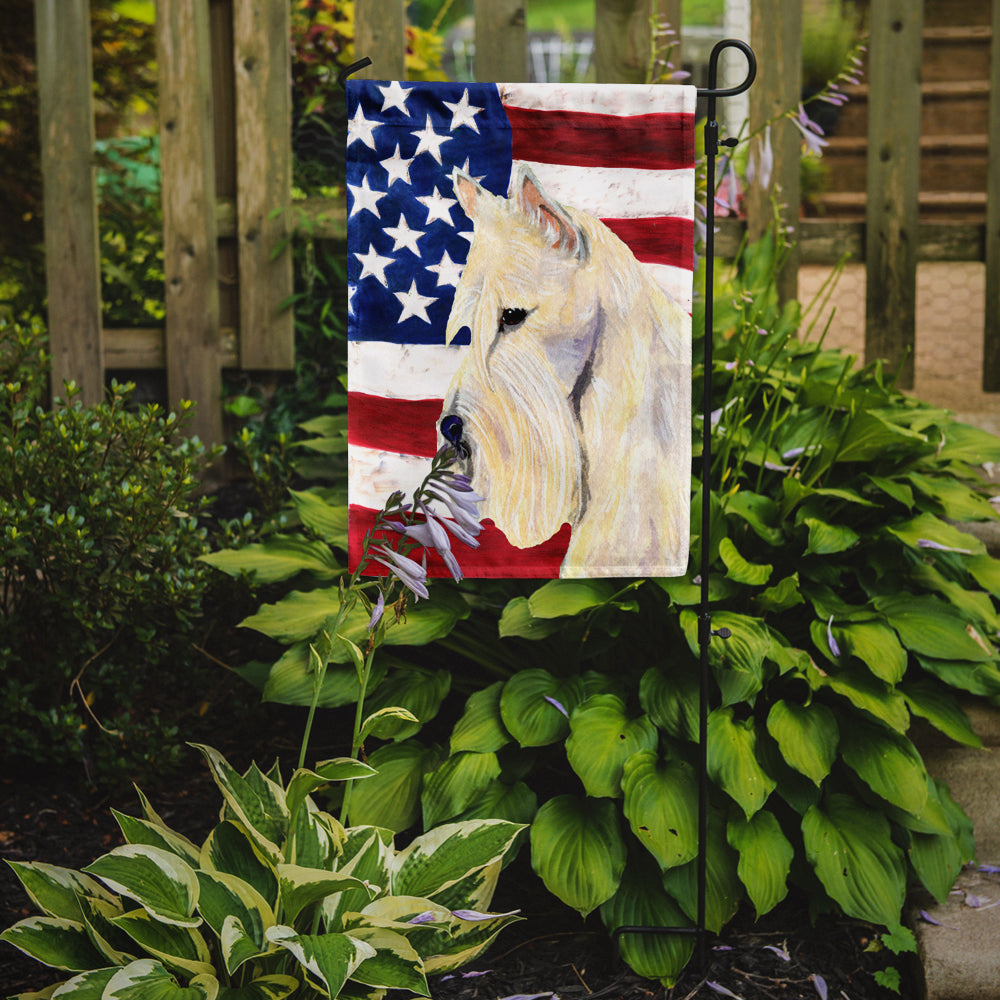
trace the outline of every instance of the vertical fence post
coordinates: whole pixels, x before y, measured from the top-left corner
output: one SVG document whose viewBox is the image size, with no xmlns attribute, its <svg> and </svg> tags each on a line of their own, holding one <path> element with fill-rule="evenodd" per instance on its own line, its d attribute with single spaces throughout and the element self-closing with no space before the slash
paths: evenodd
<svg viewBox="0 0 1000 1000">
<path fill-rule="evenodd" d="M 103 365 L 96 185 L 94 163 L 93 89 L 89 0 L 35 0 L 41 151 L 44 191 L 44 221 L 50 351 L 52 356 L 52 394 L 61 395 L 64 381 L 74 380 L 80 387 L 82 403 L 95 404 L 103 398 Z"/>
<path fill-rule="evenodd" d="M 916 274 L 919 209 L 919 181 L 923 0 L 872 0 L 870 14 L 868 149 L 867 160 L 866 261 L 867 274 L 865 360 L 886 359 L 894 370 L 900 366 L 900 388 L 913 387 L 916 308 Z"/>
<path fill-rule="evenodd" d="M 986 291 L 983 366 L 983 390 L 991 392 L 1000 391 L 1000 0 L 993 0 L 992 9 L 991 73 L 990 84 L 986 234 L 985 256 L 986 264 Z"/>
<path fill-rule="evenodd" d="M 355 60 L 366 56 L 372 59 L 372 65 L 354 74 L 356 78 L 402 80 L 406 78 L 405 65 L 405 35 L 406 21 L 405 0 L 361 0 L 355 4 Z"/>
<path fill-rule="evenodd" d="M 166 291 L 166 348 L 168 396 L 171 405 L 184 398 L 198 403 L 191 430 L 206 442 L 219 443 L 222 439 L 219 339 L 218 257 L 216 215 L 208 0 L 158 0 L 156 25 L 159 86 L 161 155 Z"/>
<path fill-rule="evenodd" d="M 290 9 L 287 0 L 260 0 L 252 3 L 235 3 L 233 12 L 236 101 L 237 199 L 237 232 L 239 251 L 240 305 L 239 336 L 240 365 L 246 369 L 290 369 L 294 367 L 294 328 L 292 310 L 280 306 L 292 293 L 293 278 L 288 209 L 291 199 L 291 148 Z M 274 249 L 284 242 L 286 247 L 276 254 Z"/>
<path fill-rule="evenodd" d="M 750 130 L 754 131 L 771 119 L 797 106 L 801 99 L 801 64 L 802 8 L 800 0 L 760 0 L 751 6 L 751 39 L 761 71 L 750 93 Z M 799 231 L 801 134 L 789 120 L 779 120 L 771 127 L 775 167 L 766 190 L 755 180 L 747 195 L 748 234 L 751 240 L 761 238 L 774 218 L 773 201 L 780 205 L 780 225 L 794 229 L 792 245 L 777 279 L 779 298 L 784 302 L 797 297 L 800 256 Z"/>
<path fill-rule="evenodd" d="M 474 30 L 475 50 L 474 73 L 477 81 L 496 81 L 523 82 L 527 76 L 527 42 L 524 0 L 474 0 Z"/>
<path fill-rule="evenodd" d="M 595 0 L 594 58 L 597 82 L 602 83 L 642 83 L 646 81 L 649 68 L 651 0 Z"/>
</svg>

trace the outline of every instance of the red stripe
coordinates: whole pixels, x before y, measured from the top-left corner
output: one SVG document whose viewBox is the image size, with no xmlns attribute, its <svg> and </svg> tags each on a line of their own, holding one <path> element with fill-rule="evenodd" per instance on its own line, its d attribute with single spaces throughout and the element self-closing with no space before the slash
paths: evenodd
<svg viewBox="0 0 1000 1000">
<path fill-rule="evenodd" d="M 675 217 L 646 217 L 642 218 L 604 218 L 600 220 L 625 243 L 639 262 L 662 264 L 688 269 L 693 269 L 693 252 L 694 224 L 692 220 Z"/>
<path fill-rule="evenodd" d="M 588 167 L 615 167 L 663 170 L 692 168 L 694 164 L 694 141 L 693 114 L 667 113 L 626 116 L 557 110 L 549 111 L 504 106 L 512 128 L 512 154 L 514 159 Z"/>
<path fill-rule="evenodd" d="M 351 391 L 348 395 L 348 439 L 350 443 L 378 450 L 423 457 L 433 457 L 438 448 L 437 425 L 441 416 L 443 399 L 410 400 L 377 396 Z"/>
<path fill-rule="evenodd" d="M 570 541 L 570 526 L 566 524 L 546 542 L 529 549 L 520 549 L 511 545 L 501 531 L 489 520 L 484 520 L 482 533 L 478 536 L 479 548 L 473 549 L 453 538 L 453 551 L 464 574 L 472 578 L 557 578 Z M 364 534 L 374 526 L 376 511 L 352 504 L 349 511 L 349 565 L 351 572 L 357 566 L 361 553 Z M 432 550 L 427 553 L 428 573 L 429 577 L 448 577 L 449 573 L 438 555 Z M 379 575 L 383 570 L 379 563 L 370 563 L 370 575 Z M 425 550 L 418 548 L 410 556 L 420 562 Z"/>
</svg>

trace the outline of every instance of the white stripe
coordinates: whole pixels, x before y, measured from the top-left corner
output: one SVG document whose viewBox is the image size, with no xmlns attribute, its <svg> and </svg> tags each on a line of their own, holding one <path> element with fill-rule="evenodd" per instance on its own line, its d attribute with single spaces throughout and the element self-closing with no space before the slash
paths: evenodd
<svg viewBox="0 0 1000 1000">
<path fill-rule="evenodd" d="M 641 265 L 647 268 L 661 289 L 673 298 L 687 313 L 691 314 L 693 289 L 692 282 L 692 271 L 672 266 L 651 263 Z"/>
<path fill-rule="evenodd" d="M 561 110 L 620 115 L 660 113 L 679 113 L 694 114 L 697 92 L 694 86 L 660 85 L 608 85 L 556 83 L 549 84 L 527 83 L 501 83 L 498 87 L 501 102 L 506 105 L 535 110 Z"/>
<path fill-rule="evenodd" d="M 358 505 L 375 510 L 381 510 L 390 495 L 397 490 L 402 490 L 409 500 L 431 469 L 431 459 L 385 452 L 357 445 L 348 445 L 348 496 L 350 505 Z"/>
<path fill-rule="evenodd" d="M 424 399 L 441 399 L 461 361 L 465 348 L 459 345 L 399 344 L 377 341 L 348 341 L 347 365 L 349 391 L 392 398 L 413 400 Z"/>
<path fill-rule="evenodd" d="M 650 216 L 672 216 L 694 220 L 694 169 L 664 170 L 650 170 L 614 167 L 586 167 L 515 160 L 513 166 L 523 163 L 529 167 L 549 195 L 567 205 L 597 217 L 614 218 L 634 218 Z"/>
</svg>

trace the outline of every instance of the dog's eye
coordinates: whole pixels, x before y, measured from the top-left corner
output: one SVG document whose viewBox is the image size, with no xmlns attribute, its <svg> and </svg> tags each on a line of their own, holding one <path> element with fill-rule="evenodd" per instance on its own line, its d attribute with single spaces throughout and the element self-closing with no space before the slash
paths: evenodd
<svg viewBox="0 0 1000 1000">
<path fill-rule="evenodd" d="M 527 315 L 527 310 L 522 308 L 503 308 L 501 315 L 501 327 L 511 327 L 516 326 L 523 322 Z"/>
</svg>

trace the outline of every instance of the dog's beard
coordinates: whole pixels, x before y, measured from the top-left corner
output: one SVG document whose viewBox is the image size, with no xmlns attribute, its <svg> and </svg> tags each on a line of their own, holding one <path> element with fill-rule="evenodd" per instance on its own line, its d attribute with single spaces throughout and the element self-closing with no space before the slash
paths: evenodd
<svg viewBox="0 0 1000 1000">
<path fill-rule="evenodd" d="M 524 549 L 544 542 L 566 522 L 573 524 L 579 517 L 586 457 L 582 454 L 574 414 L 546 360 L 537 350 L 520 346 L 517 351 L 497 347 L 483 369 L 484 358 L 470 358 L 457 375 L 455 406 L 449 411 L 461 416 L 471 451 L 471 473 L 474 488 L 487 498 L 480 512 L 491 519 L 513 545 Z"/>
</svg>

